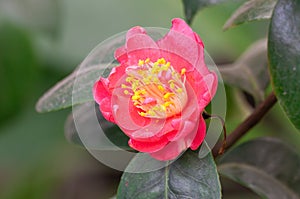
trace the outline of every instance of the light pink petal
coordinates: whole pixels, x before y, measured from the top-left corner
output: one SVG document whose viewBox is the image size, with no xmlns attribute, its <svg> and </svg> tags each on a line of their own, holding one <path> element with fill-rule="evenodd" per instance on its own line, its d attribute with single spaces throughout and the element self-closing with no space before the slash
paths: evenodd
<svg viewBox="0 0 300 199">
<path fill-rule="evenodd" d="M 195 128 L 196 125 L 195 122 L 192 122 L 188 120 L 187 120 L 185 121 L 184 122 L 183 127 L 177 132 L 176 136 L 175 136 L 169 140 L 171 141 L 175 141 L 183 138 L 189 135 L 193 134 L 195 137 L 195 132 L 193 132 Z"/>
<path fill-rule="evenodd" d="M 149 155 L 156 159 L 162 161 L 166 161 L 175 159 L 177 157 L 185 150 L 190 146 L 191 142 L 192 141 L 183 139 L 173 142 L 171 142 L 165 146 L 165 147 L 158 151 L 153 153 L 149 153 L 151 154 Z"/>
<path fill-rule="evenodd" d="M 212 99 L 216 92 L 218 84 L 218 78 L 215 72 L 211 72 L 211 73 L 205 76 L 204 79 L 204 81 L 206 82 L 209 92 L 211 100 Z"/>
<path fill-rule="evenodd" d="M 155 61 L 159 58 L 161 57 L 159 49 L 156 43 L 151 37 L 147 35 L 146 31 L 141 27 L 137 26 L 137 27 L 132 28 L 127 32 L 126 37 L 126 41 L 125 46 L 123 46 L 116 50 L 115 54 L 115 58 L 121 63 L 126 63 L 130 65 L 134 65 L 137 64 L 140 59 L 144 60 L 150 57 L 151 61 Z"/>
<path fill-rule="evenodd" d="M 122 65 L 126 63 L 128 59 L 127 54 L 127 52 L 125 46 L 121 46 L 120 48 L 116 49 L 115 53 L 114 54 L 115 59 L 117 59 L 118 60 L 121 65 L 122 63 Z"/>
<path fill-rule="evenodd" d="M 168 144 L 161 150 L 154 153 L 150 153 L 151 156 L 156 159 L 163 161 L 171 160 L 176 158 L 177 157 L 184 151 L 192 145 L 197 136 L 194 135 L 198 132 L 198 124 L 200 123 L 197 123 L 192 131 L 195 133 L 190 133 L 185 137 L 176 141 L 171 142 Z M 195 140 L 195 144 L 194 145 L 198 144 Z"/>
<path fill-rule="evenodd" d="M 181 33 L 188 37 L 191 37 L 189 38 L 194 39 L 194 33 L 193 31 L 187 23 L 183 20 L 179 18 L 174 18 L 172 21 L 172 25 L 171 30 L 173 30 Z"/>
<path fill-rule="evenodd" d="M 205 137 L 206 133 L 206 124 L 202 116 L 201 116 L 199 120 L 199 124 L 197 132 L 195 138 L 194 138 L 192 143 L 190 147 L 192 150 L 196 150 L 200 145 L 203 141 Z"/>
<path fill-rule="evenodd" d="M 112 107 L 113 111 L 113 115 L 119 127 L 130 137 L 131 133 L 141 128 L 146 124 L 148 123 L 148 119 L 139 115 L 136 109 L 132 104 L 132 101 L 129 95 L 125 95 L 122 88 L 116 88 L 112 94 L 112 102 L 113 106 Z"/>
<path fill-rule="evenodd" d="M 174 65 L 178 64 L 179 66 L 183 66 L 182 61 L 176 61 L 179 59 L 174 59 L 175 55 L 179 56 L 181 59 L 185 60 L 189 63 L 190 67 L 185 64 L 184 67 L 186 67 L 187 71 L 191 71 L 190 69 L 191 67 L 197 70 L 200 74 L 205 75 L 209 73 L 209 71 L 205 64 L 204 53 L 204 46 L 202 41 L 200 37 L 188 26 L 184 20 L 176 18 L 177 19 L 173 19 L 171 29 L 167 35 L 162 39 L 157 42 L 158 45 L 164 53 L 163 57 L 171 61 L 171 64 Z"/>
</svg>

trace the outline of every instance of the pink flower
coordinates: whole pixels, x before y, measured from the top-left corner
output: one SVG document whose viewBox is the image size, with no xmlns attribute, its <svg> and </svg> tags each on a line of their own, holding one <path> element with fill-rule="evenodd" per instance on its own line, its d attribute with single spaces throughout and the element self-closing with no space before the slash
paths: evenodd
<svg viewBox="0 0 300 199">
<path fill-rule="evenodd" d="M 153 157 L 159 160 L 170 160 L 179 156 L 182 152 L 188 148 L 194 150 L 198 148 L 203 141 L 206 133 L 206 125 L 202 115 L 203 110 L 209 103 L 216 92 L 217 84 L 217 77 L 215 73 L 208 70 L 204 60 L 204 47 L 202 42 L 198 35 L 181 19 L 173 19 L 171 29 L 167 35 L 158 41 L 154 41 L 146 32 L 142 27 L 134 27 L 127 32 L 125 45 L 116 50 L 115 54 L 115 58 L 119 61 L 120 65 L 112 70 L 108 78 L 101 78 L 95 84 L 93 90 L 95 100 L 99 105 L 103 116 L 109 121 L 118 125 L 126 135 L 130 138 L 129 143 L 130 147 L 141 152 L 149 153 Z"/>
</svg>

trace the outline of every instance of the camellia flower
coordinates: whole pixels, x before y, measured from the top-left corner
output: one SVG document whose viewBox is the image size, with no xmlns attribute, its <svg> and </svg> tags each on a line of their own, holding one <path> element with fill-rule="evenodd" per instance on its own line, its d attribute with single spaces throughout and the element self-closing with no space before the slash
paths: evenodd
<svg viewBox="0 0 300 199">
<path fill-rule="evenodd" d="M 161 39 L 155 42 L 142 27 L 134 27 L 127 32 L 125 45 L 115 51 L 115 58 L 119 61 L 120 65 L 112 69 L 108 78 L 101 78 L 95 84 L 93 90 L 95 101 L 99 104 L 100 110 L 105 118 L 109 121 L 118 125 L 129 138 L 129 146 L 138 151 L 148 153 L 153 157 L 159 160 L 171 160 L 176 158 L 185 150 L 189 148 L 193 150 L 197 149 L 203 141 L 206 134 L 206 125 L 202 115 L 203 110 L 208 104 L 216 92 L 217 84 L 217 77 L 215 73 L 208 70 L 204 60 L 204 47 L 202 42 L 198 35 L 181 19 L 172 19 L 172 29 Z"/>
</svg>

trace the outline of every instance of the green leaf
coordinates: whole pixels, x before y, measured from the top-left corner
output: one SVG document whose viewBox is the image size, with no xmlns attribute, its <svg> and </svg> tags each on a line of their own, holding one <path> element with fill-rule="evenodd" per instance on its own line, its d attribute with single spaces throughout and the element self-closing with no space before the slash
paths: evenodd
<svg viewBox="0 0 300 199">
<path fill-rule="evenodd" d="M 230 85 L 235 86 L 245 91 L 253 96 L 257 105 L 264 100 L 264 96 L 265 90 L 269 83 L 269 77 L 267 63 L 267 40 L 263 39 L 256 42 L 249 47 L 242 55 L 237 61 L 232 64 L 226 65 L 222 65 L 218 67 L 219 70 L 225 83 Z"/>
<path fill-rule="evenodd" d="M 134 151 L 127 145 L 129 138 L 122 132 L 118 126 L 112 123 L 105 120 L 100 111 L 98 105 L 94 102 L 91 102 L 76 106 L 71 113 L 68 117 L 65 124 L 65 135 L 68 141 L 76 144 L 83 145 L 90 149 L 109 150 L 117 149 L 115 146 L 120 147 L 121 149 Z"/>
<path fill-rule="evenodd" d="M 217 4 L 226 0 L 181 0 L 183 1 L 185 17 L 187 21 L 188 24 L 191 24 L 194 17 L 197 12 L 206 7 L 212 5 Z"/>
<path fill-rule="evenodd" d="M 1 92 L 0 99 L 0 122 L 9 118 L 22 109 L 28 100 L 32 96 L 32 92 L 34 89 L 37 78 L 37 59 L 33 49 L 32 42 L 28 34 L 21 29 L 7 23 L 8 24 L 1 24 L 0 27 L 0 88 Z"/>
<path fill-rule="evenodd" d="M 76 70 L 71 74 L 61 81 L 59 82 L 52 88 L 43 95 L 39 100 L 36 106 L 36 110 L 39 112 L 48 112 L 62 109 L 70 107 L 70 106 L 92 101 L 94 101 L 92 90 L 94 84 L 97 79 L 105 73 L 112 68 L 107 68 L 103 65 L 93 65 L 82 69 Z M 73 97 L 74 94 L 77 97 Z M 73 85 L 76 83 L 76 86 Z"/>
<path fill-rule="evenodd" d="M 228 19 L 223 28 L 225 30 L 238 25 L 242 24 L 246 22 L 249 22 L 257 20 L 270 19 L 272 14 L 272 12 L 276 4 L 277 0 L 250 0 L 246 2 L 235 11 L 229 19 Z"/>
<path fill-rule="evenodd" d="M 300 199 L 300 155 L 298 154 L 280 140 L 273 138 L 260 138 L 240 145 L 227 153 L 220 159 L 218 169 L 221 174 L 251 189 L 262 197 L 264 198 L 281 199 L 285 198 L 290 199 Z"/>
<path fill-rule="evenodd" d="M 59 27 L 60 17 L 61 15 L 59 7 L 60 7 L 60 0 L 45 0 L 41 1 L 27 0 L 0 0 L 0 23 L 3 21 L 9 21 L 25 27 L 32 31 L 32 29 L 48 33 L 52 35 L 57 35 Z"/>
<path fill-rule="evenodd" d="M 274 10 L 274 13 L 270 24 L 268 48 L 270 66 L 270 70 L 273 86 L 280 105 L 297 129 L 300 129 L 300 77 L 300 12 L 300 1 L 290 0 L 279 0 Z"/>
<path fill-rule="evenodd" d="M 210 154 L 200 160 L 196 153 L 188 150 L 184 155 L 170 165 L 168 165 L 164 162 L 157 161 L 150 157 L 140 156 L 136 156 L 130 163 L 127 170 L 132 172 L 124 172 L 118 190 L 118 199 L 164 199 L 181 198 L 179 199 L 189 198 L 198 199 L 202 198 L 209 199 L 214 199 L 221 198 L 221 189 L 215 163 L 211 154 Z M 150 167 L 155 166 L 160 166 L 160 169 L 152 171 Z M 149 172 L 139 173 L 142 171 L 147 171 Z"/>
</svg>

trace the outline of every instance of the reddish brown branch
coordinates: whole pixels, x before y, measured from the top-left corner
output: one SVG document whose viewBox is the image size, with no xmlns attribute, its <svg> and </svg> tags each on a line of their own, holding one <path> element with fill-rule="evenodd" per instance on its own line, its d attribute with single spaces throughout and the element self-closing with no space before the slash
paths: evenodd
<svg viewBox="0 0 300 199">
<path fill-rule="evenodd" d="M 261 120 L 264 116 L 273 106 L 277 101 L 277 99 L 274 93 L 272 92 L 267 98 L 264 102 L 259 105 L 246 120 L 245 120 L 228 136 L 226 142 L 226 146 L 222 146 L 223 142 L 221 141 L 216 144 L 212 151 L 214 156 L 215 157 L 219 155 L 219 153 L 220 149 L 224 150 L 229 148 L 233 145 L 244 135 L 254 126 Z"/>
</svg>

